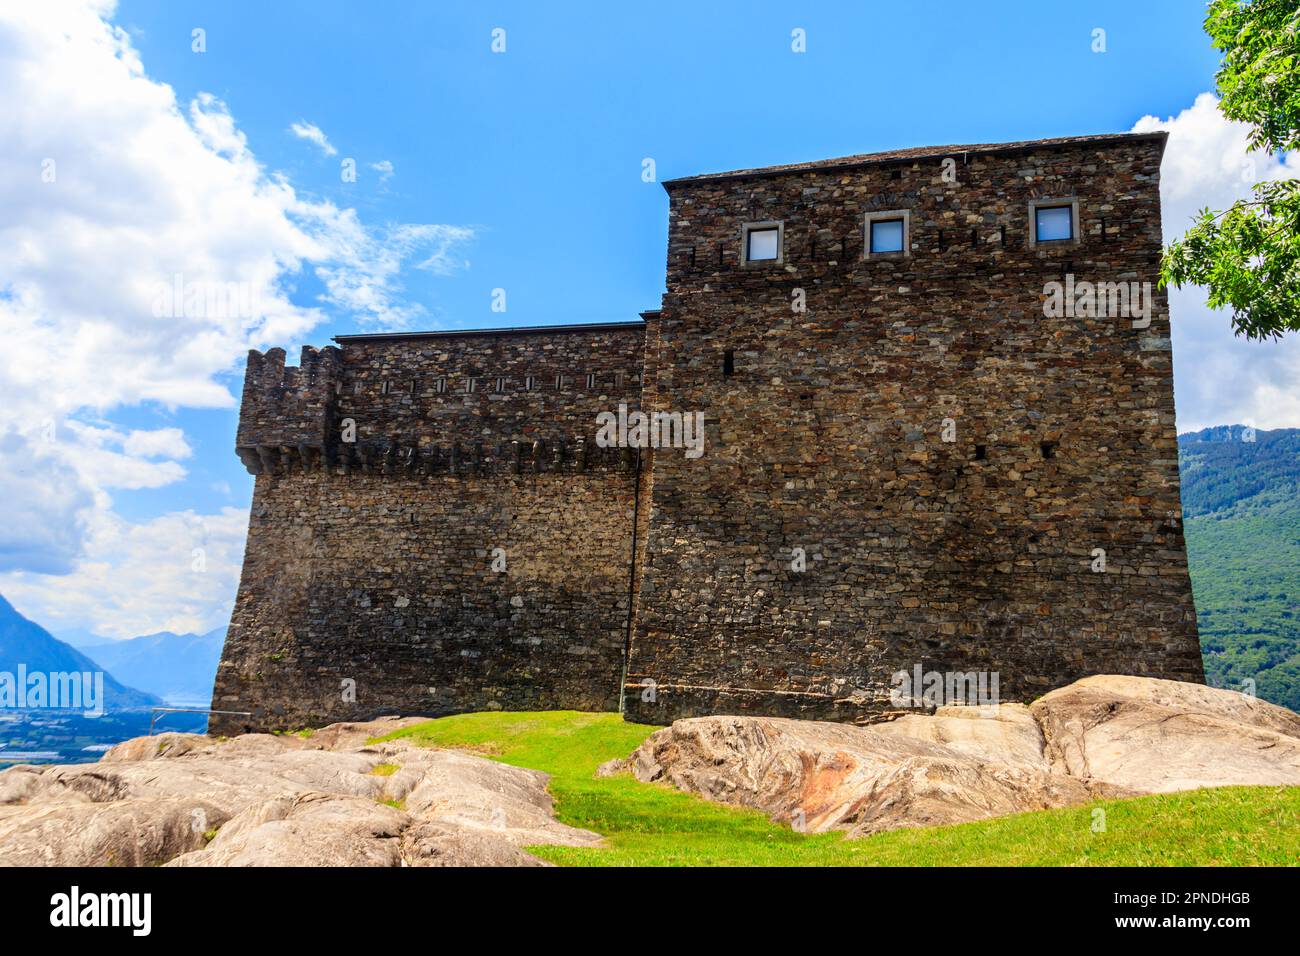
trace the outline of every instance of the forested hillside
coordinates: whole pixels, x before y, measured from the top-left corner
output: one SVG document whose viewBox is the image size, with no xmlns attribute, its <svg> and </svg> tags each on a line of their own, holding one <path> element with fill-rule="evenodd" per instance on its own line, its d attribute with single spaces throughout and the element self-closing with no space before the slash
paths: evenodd
<svg viewBox="0 0 1300 956">
<path fill-rule="evenodd" d="M 1214 685 L 1239 688 L 1243 679 L 1254 678 L 1259 697 L 1300 711 L 1300 428 L 1253 432 L 1239 425 L 1207 429 L 1178 437 L 1186 536 L 1207 678 Z"/>
</svg>

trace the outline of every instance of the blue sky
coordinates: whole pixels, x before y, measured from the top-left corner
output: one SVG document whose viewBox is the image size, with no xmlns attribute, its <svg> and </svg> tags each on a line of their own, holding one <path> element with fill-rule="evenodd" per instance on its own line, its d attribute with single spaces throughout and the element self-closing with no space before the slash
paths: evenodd
<svg viewBox="0 0 1300 956">
<path fill-rule="evenodd" d="M 93 630 L 119 637 L 161 629 L 204 630 L 223 622 L 233 597 L 252 482 L 232 452 L 245 348 L 327 343 L 331 335 L 396 327 L 453 328 L 627 319 L 658 304 L 663 282 L 667 198 L 658 183 L 642 181 L 643 160 L 654 159 L 657 179 L 919 145 L 1002 141 L 1129 130 L 1141 122 L 1171 128 L 1166 224 L 1243 190 L 1236 171 L 1245 139 L 1200 95 L 1212 90 L 1217 57 L 1201 29 L 1203 5 L 1193 2 L 963 2 L 560 4 L 297 3 L 53 0 L 29 10 L 0 12 L 0 87 L 14 90 L 0 105 L 0 137 L 11 144 L 0 241 L 35 255 L 0 258 L 0 318 L 32 346 L 0 367 L 0 397 L 23 396 L 22 414 L 0 423 L 0 452 L 46 463 L 0 489 L 32 518 L 0 533 L 0 593 L 57 631 Z M 1188 298 L 1183 341 L 1176 339 L 1181 427 L 1260 418 L 1259 426 L 1300 425 L 1300 403 L 1279 401 L 1300 378 L 1296 349 L 1249 350 L 1223 334 L 1228 322 Z M 141 313 L 148 281 L 175 273 L 255 280 L 275 306 L 246 322 L 162 324 Z M 197 535 L 212 554 L 201 586 L 179 574 Z M 59 159 L 58 183 L 35 187 L 30 173 L 49 157 Z M 59 443 L 29 447 L 44 419 L 58 422 Z M 508 313 L 490 311 L 492 289 L 507 290 Z M 35 367 L 47 361 L 54 381 L 36 389 Z M 792 52 L 792 30 L 805 31 L 806 53 Z M 341 163 L 355 161 L 356 182 L 341 181 Z M 495 28 L 505 30 L 505 53 L 491 51 Z M 1206 391 L 1228 379 L 1239 383 L 1234 393 Z M 1094 52 L 1094 30 L 1105 30 L 1105 52 Z M 194 29 L 204 30 L 204 52 L 192 50 Z M 1286 174 L 1270 160 L 1259 177 Z"/>
<path fill-rule="evenodd" d="M 659 179 L 917 145 L 1000 141 L 1126 130 L 1143 114 L 1172 115 L 1208 88 L 1218 58 L 1201 29 L 1199 5 L 1188 2 L 1037 3 L 984 4 L 934 2 L 835 4 L 745 3 L 637 5 L 463 4 L 357 3 L 122 3 L 116 21 L 130 31 L 151 75 L 171 85 L 183 102 L 207 91 L 223 99 L 264 165 L 284 172 L 298 188 L 359 210 L 367 219 L 467 224 L 476 234 L 464 253 L 472 265 L 454 277 L 404 276 L 407 297 L 429 310 L 420 327 L 462 328 L 626 319 L 658 304 L 663 282 L 667 198 L 658 184 L 641 181 L 642 159 L 654 158 Z M 235 415 L 219 412 L 181 417 L 197 445 L 191 481 L 121 496 L 125 512 L 217 503 L 216 481 L 249 495 L 249 483 L 229 450 Z M 327 156 L 286 130 L 303 119 L 321 128 L 338 154 Z M 311 340 L 363 329 L 353 316 L 335 309 Z M 507 289 L 508 314 L 489 311 L 491 288 Z M 340 162 L 357 160 L 358 182 L 340 182 Z M 367 163 L 391 161 L 395 172 L 384 184 Z M 191 29 L 206 30 L 207 52 L 191 52 Z M 506 53 L 491 52 L 492 30 L 506 30 Z M 1094 28 L 1106 30 L 1106 53 L 1092 52 Z M 806 53 L 791 51 L 793 29 L 806 32 Z"/>
</svg>

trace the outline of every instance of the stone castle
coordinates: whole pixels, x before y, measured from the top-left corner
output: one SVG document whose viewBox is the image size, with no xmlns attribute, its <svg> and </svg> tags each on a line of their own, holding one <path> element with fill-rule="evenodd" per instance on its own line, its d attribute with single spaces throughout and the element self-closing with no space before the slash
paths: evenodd
<svg viewBox="0 0 1300 956">
<path fill-rule="evenodd" d="M 888 710 L 894 672 L 998 673 L 1002 700 L 1026 700 L 1091 673 L 1204 680 L 1182 532 L 1167 298 L 1155 287 L 1161 252 L 1159 177 L 1163 132 L 907 150 L 670 180 L 666 288 L 661 307 L 630 323 L 342 336 L 287 368 L 282 349 L 249 355 L 235 450 L 256 479 L 243 572 L 211 706 L 254 716 L 213 718 L 213 730 L 285 729 L 390 713 L 434 715 L 486 709 L 617 710 L 647 724 L 717 712 L 864 721 Z M 660 415 L 662 447 L 597 440 L 621 405 L 625 423 L 641 411 Z M 703 414 L 702 455 L 674 446 L 674 426 Z"/>
</svg>

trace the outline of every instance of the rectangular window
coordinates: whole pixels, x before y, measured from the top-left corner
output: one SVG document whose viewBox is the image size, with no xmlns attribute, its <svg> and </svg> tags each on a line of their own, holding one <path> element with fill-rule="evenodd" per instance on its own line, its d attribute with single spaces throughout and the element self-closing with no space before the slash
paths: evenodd
<svg viewBox="0 0 1300 956">
<path fill-rule="evenodd" d="M 864 258 L 870 258 L 876 256 L 889 257 L 910 256 L 910 209 L 870 212 L 865 215 Z"/>
<path fill-rule="evenodd" d="M 535 377 L 531 375 L 525 377 L 524 382 L 524 391 L 531 391 L 535 389 Z"/>
<path fill-rule="evenodd" d="M 1070 205 L 1060 206 L 1040 206 L 1035 209 L 1035 226 L 1036 242 L 1043 242 L 1069 240 L 1073 238 L 1073 211 Z"/>
<path fill-rule="evenodd" d="M 506 389 L 506 377 L 497 377 L 495 383 L 495 391 L 502 394 Z"/>
<path fill-rule="evenodd" d="M 466 378 L 466 385 L 465 389 L 466 393 L 474 393 L 476 390 L 476 379 L 472 377 Z"/>
<path fill-rule="evenodd" d="M 1079 200 L 1071 197 L 1033 199 L 1029 202 L 1027 232 L 1028 247 L 1032 249 L 1041 244 L 1046 245 L 1075 246 L 1081 241 Z"/>
<path fill-rule="evenodd" d="M 874 220 L 871 224 L 870 251 L 874 254 L 898 252 L 903 251 L 904 243 L 904 234 L 903 219 Z"/>
<path fill-rule="evenodd" d="M 586 377 L 586 388 L 591 390 L 596 388 L 596 381 L 597 377 L 595 373 L 588 373 Z"/>
<path fill-rule="evenodd" d="M 434 387 L 436 393 L 445 393 L 447 390 L 447 379 L 444 377 L 440 377 L 435 380 Z"/>
<path fill-rule="evenodd" d="M 390 383 L 387 379 L 381 382 L 381 394 L 386 395 L 390 394 Z"/>
<path fill-rule="evenodd" d="M 555 387 L 557 391 L 565 389 L 565 376 L 562 374 L 558 374 L 555 379 Z"/>
<path fill-rule="evenodd" d="M 745 224 L 742 228 L 742 259 L 744 264 L 759 263 L 780 263 L 783 259 L 783 223 L 774 221 Z"/>
<path fill-rule="evenodd" d="M 748 236 L 749 242 L 747 257 L 749 261 L 775 260 L 778 256 L 779 246 L 779 235 L 777 229 L 764 229 L 751 231 Z"/>
</svg>

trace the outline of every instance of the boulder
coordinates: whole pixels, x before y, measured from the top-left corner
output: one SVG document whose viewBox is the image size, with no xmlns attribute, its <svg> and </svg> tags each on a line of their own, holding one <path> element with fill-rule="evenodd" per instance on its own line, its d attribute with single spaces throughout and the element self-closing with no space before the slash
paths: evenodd
<svg viewBox="0 0 1300 956">
<path fill-rule="evenodd" d="M 387 720 L 331 726 L 311 736 L 251 734 L 224 740 L 183 733 L 133 739 L 111 749 L 99 763 L 67 766 L 19 766 L 0 772 L 0 860 L 10 863 L 65 865 L 170 865 L 183 866 L 340 865 L 361 866 L 541 865 L 521 847 L 543 844 L 595 845 L 600 835 L 562 825 L 553 816 L 546 775 L 458 752 L 412 747 L 402 740 L 367 745 L 366 741 L 414 721 Z"/>
<path fill-rule="evenodd" d="M 1300 785 L 1300 715 L 1237 692 L 1175 681 L 1119 676 L 1088 677 L 1045 695 L 1030 708 L 1044 734 L 1047 756 L 1055 772 L 1148 794 L 1227 785 Z"/>
<path fill-rule="evenodd" d="M 1047 770 L 1051 767 L 1045 753 L 1045 743 L 1041 730 L 1027 707 L 1022 704 L 1004 704 L 986 708 L 971 706 L 940 706 L 933 715 L 910 714 L 873 726 L 884 733 L 901 735 L 942 745 L 974 758 L 1030 769 Z"/>
<path fill-rule="evenodd" d="M 856 836 L 903 827 L 930 826 L 1084 802 L 1093 795 L 1082 782 L 1040 768 L 990 762 L 920 736 L 872 727 L 778 718 L 710 717 L 680 720 L 651 736 L 633 755 L 632 772 L 642 781 L 662 780 L 717 801 L 753 807 L 809 833 L 844 828 Z"/>
<path fill-rule="evenodd" d="M 524 851 L 512 842 L 487 831 L 463 827 L 437 821 L 420 821 L 408 828 L 402 838 L 402 858 L 406 866 L 434 867 L 487 866 L 539 867 L 551 865 Z"/>
<path fill-rule="evenodd" d="M 1300 785 L 1300 717 L 1287 710 L 1235 692 L 1194 684 L 1146 678 L 1103 676 L 1087 678 L 1048 694 L 1028 707 L 1009 703 L 990 709 L 942 706 L 932 715 L 909 715 L 870 727 L 763 717 L 710 717 L 681 720 L 651 736 L 625 763 L 640 780 L 665 782 L 712 800 L 752 807 L 812 832 L 838 828 L 857 836 L 888 829 L 962 822 L 1029 810 L 1080 804 L 1099 797 L 1119 797 L 1225 785 Z M 601 772 L 619 772 L 625 764 L 611 761 Z"/>
<path fill-rule="evenodd" d="M 12 866 L 153 866 L 205 845 L 207 836 L 228 819 L 222 809 L 194 796 L 188 798 L 172 797 L 131 800 L 106 803 L 58 801 L 34 805 L 0 807 L 0 864 Z"/>
<path fill-rule="evenodd" d="M 308 792 L 280 796 L 250 806 L 224 825 L 206 848 L 178 856 L 168 862 L 167 866 L 311 866 L 385 867 L 402 865 L 401 838 L 411 819 L 400 810 L 364 798 L 325 793 Z"/>
</svg>

